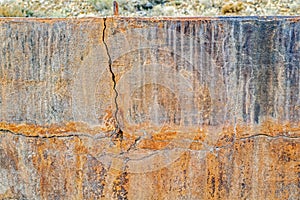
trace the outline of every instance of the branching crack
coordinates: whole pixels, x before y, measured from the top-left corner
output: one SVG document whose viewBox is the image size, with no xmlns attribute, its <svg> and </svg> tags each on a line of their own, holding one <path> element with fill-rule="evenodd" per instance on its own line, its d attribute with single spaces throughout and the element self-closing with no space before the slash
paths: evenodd
<svg viewBox="0 0 300 200">
<path fill-rule="evenodd" d="M 108 46 L 105 40 L 105 32 L 107 27 L 106 24 L 106 18 L 104 18 L 104 27 L 102 36 L 102 40 L 105 47 L 108 58 L 109 71 L 111 74 L 113 85 L 113 89 L 115 94 L 114 101 L 116 109 L 114 113 L 114 117 L 116 121 L 116 126 L 114 131 L 113 134 L 116 134 L 116 137 L 121 139 L 122 141 L 123 137 L 123 133 L 120 127 L 120 124 L 118 120 L 118 115 L 119 107 L 117 101 L 118 96 L 118 92 L 116 88 L 116 78 L 115 74 L 112 69 L 112 61 L 111 56 L 109 52 Z"/>
<path fill-rule="evenodd" d="M 142 138 L 141 137 L 137 137 L 139 138 L 136 138 L 133 144 L 131 145 L 130 146 L 127 150 L 126 152 L 128 153 L 131 149 L 136 148 L 137 144 L 139 143 Z"/>
</svg>

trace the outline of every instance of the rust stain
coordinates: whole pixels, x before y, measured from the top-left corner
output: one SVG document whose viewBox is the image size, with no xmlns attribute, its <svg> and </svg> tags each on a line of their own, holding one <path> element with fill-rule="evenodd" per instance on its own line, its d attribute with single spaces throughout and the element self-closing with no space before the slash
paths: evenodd
<svg viewBox="0 0 300 200">
<path fill-rule="evenodd" d="M 148 140 L 144 140 L 139 144 L 139 148 L 144 149 L 157 150 L 165 148 L 169 143 L 170 142 L 162 141 L 156 141 L 149 139 Z"/>
<path fill-rule="evenodd" d="M 112 190 L 114 195 L 114 198 L 119 199 L 127 200 L 128 199 L 127 194 L 128 196 L 128 190 L 129 182 L 128 173 L 125 167 L 125 169 L 124 171 L 119 173 L 119 174 L 113 182 L 113 186 Z"/>
<path fill-rule="evenodd" d="M 115 121 L 114 115 L 111 109 L 111 108 L 108 109 L 104 112 L 106 113 L 103 118 L 103 124 L 106 130 L 108 131 L 112 131 L 116 130 L 117 124 L 116 119 Z M 100 118 L 99 120 L 101 120 Z"/>
<path fill-rule="evenodd" d="M 57 183 L 56 176 L 63 180 L 67 180 L 65 184 L 68 189 L 68 197 L 72 197 L 75 199 L 83 199 L 96 194 L 90 194 L 86 191 L 88 186 L 85 185 L 86 170 L 89 163 L 87 156 L 98 152 L 97 148 L 92 150 L 88 148 L 84 138 L 76 136 L 67 141 L 57 138 L 48 138 L 47 140 L 37 139 L 33 145 L 35 148 L 36 153 L 33 157 L 32 162 L 40 177 L 39 181 L 41 198 L 50 198 L 51 190 Z M 208 153 L 205 160 L 207 167 L 205 172 L 198 171 L 193 171 L 196 180 L 198 172 L 201 177 L 201 181 L 205 181 L 202 189 L 207 191 L 203 193 L 203 199 L 216 199 L 226 196 L 230 193 L 233 198 L 235 193 L 228 190 L 229 185 L 227 176 L 233 176 L 238 192 L 239 197 L 251 195 L 250 187 L 254 180 L 250 179 L 255 171 L 249 167 L 253 161 L 254 157 L 247 155 L 249 150 L 255 151 L 255 144 L 251 139 L 250 142 L 241 142 L 237 141 L 234 145 L 235 151 L 239 152 L 234 161 L 236 165 L 241 166 L 239 174 L 232 174 L 226 171 L 230 165 L 230 157 L 232 148 L 222 149 L 217 153 Z M 188 148 L 192 150 L 201 150 L 203 147 L 203 143 L 210 132 L 215 129 L 208 126 L 204 126 L 200 129 L 181 130 L 177 127 L 164 126 L 166 127 L 154 129 L 152 137 L 142 140 L 137 146 L 138 149 L 158 150 L 166 147 L 173 140 L 180 140 L 188 138 L 192 140 L 191 144 Z M 176 183 L 168 194 L 183 196 L 189 194 L 189 181 L 185 181 L 192 178 L 188 176 L 189 166 L 197 165 L 191 159 L 190 151 L 180 157 L 171 167 L 162 168 L 157 172 L 152 173 L 153 178 L 160 176 L 156 185 L 159 195 L 167 198 L 167 193 L 162 192 L 167 189 L 169 183 L 165 181 L 167 176 Z M 237 140 L 259 132 L 275 137 L 289 131 L 299 135 L 300 128 L 299 124 L 286 123 L 282 125 L 271 120 L 267 120 L 258 127 L 236 126 L 228 126 L 221 129 L 216 146 L 220 146 L 232 143 L 234 135 Z M 299 145 L 294 142 L 283 143 L 285 147 L 270 143 L 269 152 L 264 156 L 269 156 L 273 164 L 273 168 L 269 170 L 271 172 L 279 170 L 290 170 L 290 174 L 294 171 L 297 164 Z M 21 132 L 39 134 L 46 134 L 65 135 L 69 131 L 92 132 L 96 131 L 86 124 L 72 122 L 64 126 L 53 125 L 41 126 L 21 124 L 21 125 L 0 123 L 0 129 Z M 131 180 L 131 175 L 127 172 L 126 168 L 122 171 L 118 171 L 111 175 L 113 180 L 109 190 L 116 199 L 120 198 L 125 199 L 132 195 Z M 92 170 L 99 174 L 96 182 L 100 185 L 98 197 L 108 197 L 109 193 L 103 193 L 104 187 L 108 187 L 106 176 L 100 163 L 94 162 L 95 166 L 92 166 Z M 137 136 L 131 133 L 124 133 L 124 140 L 115 142 L 116 152 L 126 151 L 135 141 Z M 269 180 L 268 184 L 275 184 L 279 183 L 288 184 L 294 181 L 289 178 L 271 175 L 277 179 Z M 50 152 L 62 152 L 61 156 L 68 150 L 68 146 L 72 146 L 73 163 L 68 163 L 68 159 Z M 264 173 L 266 165 L 263 161 L 258 166 L 259 173 Z M 276 194 L 280 188 L 273 188 L 269 197 L 276 197 Z M 281 197 L 287 197 L 290 195 L 282 192 Z M 4 195 L 11 197 L 12 193 L 8 191 Z M 193 130 L 197 134 L 187 134 Z M 175 166 L 176 170 L 171 171 Z M 63 192 L 59 195 L 63 196 Z"/>
<path fill-rule="evenodd" d="M 218 136 L 220 140 L 225 140 L 234 136 L 238 139 L 255 135 L 260 134 L 272 137 L 281 136 L 300 137 L 300 123 L 290 123 L 292 122 L 279 123 L 278 121 L 266 120 L 259 125 L 254 125 L 248 126 L 242 123 L 235 126 L 231 125 L 215 126 L 203 125 L 198 128 L 192 127 L 190 128 L 177 125 L 168 125 L 161 127 L 156 127 L 152 126 L 148 123 L 132 126 L 124 131 L 124 139 L 133 140 L 139 137 L 134 133 L 139 130 L 145 130 L 150 132 L 151 136 L 150 140 L 155 141 L 170 141 L 176 139 L 187 139 L 203 141 L 208 133 L 209 134 L 215 130 L 222 129 Z M 103 118 L 106 120 L 103 125 L 95 126 L 91 126 L 86 123 L 80 122 L 68 122 L 61 124 L 51 124 L 43 125 L 6 123 L 8 122 L 0 122 L 0 130 L 2 134 L 6 131 L 10 131 L 14 133 L 21 134 L 25 136 L 42 137 L 52 137 L 67 136 L 71 133 L 87 133 L 93 136 L 99 133 L 107 133 L 106 136 L 109 137 L 112 130 L 114 130 L 114 124 L 112 114 L 108 109 L 106 116 Z M 80 134 L 76 135 L 80 137 Z"/>
<path fill-rule="evenodd" d="M 2 122 L 0 122 L 0 130 L 5 131 L 9 131 L 27 136 L 53 137 L 58 136 L 66 136 L 70 134 L 68 133 L 74 133 L 78 132 L 83 133 L 88 133 L 92 135 L 94 135 L 100 132 L 105 132 L 109 131 L 103 126 L 91 127 L 88 124 L 80 122 L 69 122 L 62 124 L 52 124 L 46 125 L 22 124 L 17 124 Z"/>
<path fill-rule="evenodd" d="M 300 21 L 300 17 L 292 17 L 286 20 L 296 23 L 294 22 L 299 22 Z"/>
<path fill-rule="evenodd" d="M 14 197 L 17 195 L 14 195 L 11 189 L 8 189 L 5 193 L 1 194 L 0 195 L 0 199 L 13 199 L 11 198 L 16 199 L 18 198 Z"/>
<path fill-rule="evenodd" d="M 294 124 L 289 122 L 281 123 L 278 121 L 267 120 L 263 122 L 261 127 L 260 130 L 261 133 L 266 134 L 273 136 L 280 134 L 288 135 L 289 134 L 297 136 L 297 137 L 300 136 L 300 123 Z"/>
<path fill-rule="evenodd" d="M 75 145 L 74 153 L 76 156 L 76 179 L 77 193 L 76 197 L 79 199 L 83 199 L 83 172 L 84 164 L 86 161 L 86 156 L 88 152 L 87 148 L 84 145 L 81 139 L 77 137 L 75 139 L 74 137 Z"/>
</svg>

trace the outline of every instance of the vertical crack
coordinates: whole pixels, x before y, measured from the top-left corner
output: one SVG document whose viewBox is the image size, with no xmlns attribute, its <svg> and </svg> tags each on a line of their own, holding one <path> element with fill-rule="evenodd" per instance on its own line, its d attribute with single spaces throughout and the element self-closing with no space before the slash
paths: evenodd
<svg viewBox="0 0 300 200">
<path fill-rule="evenodd" d="M 113 134 L 116 134 L 116 137 L 122 139 L 123 139 L 123 133 L 120 127 L 120 125 L 118 120 L 118 116 L 119 107 L 117 101 L 118 96 L 118 92 L 116 88 L 116 77 L 112 69 L 112 60 L 109 51 L 108 46 L 105 40 L 105 32 L 107 27 L 106 26 L 106 18 L 104 18 L 104 27 L 102 36 L 102 40 L 105 47 L 108 58 L 108 60 L 109 72 L 110 72 L 113 83 L 113 90 L 115 94 L 114 101 L 116 109 L 114 113 L 114 118 L 116 122 L 116 126 L 114 132 L 113 130 Z"/>
</svg>

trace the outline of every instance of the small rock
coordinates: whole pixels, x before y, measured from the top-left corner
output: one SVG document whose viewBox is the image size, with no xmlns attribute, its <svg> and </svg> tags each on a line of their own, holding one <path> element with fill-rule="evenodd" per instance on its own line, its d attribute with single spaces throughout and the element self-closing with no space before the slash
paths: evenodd
<svg viewBox="0 0 300 200">
<path fill-rule="evenodd" d="M 147 2 L 147 3 L 142 5 L 142 8 L 146 10 L 151 9 L 153 8 L 153 4 L 151 2 Z"/>
<path fill-rule="evenodd" d="M 230 2 L 225 4 L 224 4 L 221 9 L 221 13 L 223 14 L 230 13 L 236 13 L 244 9 L 243 3 L 242 2 L 238 2 L 232 3 L 234 2 Z"/>
<path fill-rule="evenodd" d="M 153 0 L 151 1 L 155 4 L 162 4 L 166 2 L 166 0 Z"/>
<path fill-rule="evenodd" d="M 210 0 L 199 0 L 199 3 L 203 5 L 207 8 L 212 6 L 212 4 Z"/>
</svg>

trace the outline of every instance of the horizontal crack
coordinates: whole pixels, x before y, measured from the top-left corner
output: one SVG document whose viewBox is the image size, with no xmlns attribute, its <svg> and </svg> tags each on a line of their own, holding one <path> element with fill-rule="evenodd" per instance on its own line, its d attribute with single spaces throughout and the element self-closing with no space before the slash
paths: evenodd
<svg viewBox="0 0 300 200">
<path fill-rule="evenodd" d="M 0 127 L 0 132 L 3 132 L 11 134 L 15 136 L 17 136 L 29 138 L 41 139 L 62 138 L 83 137 L 90 138 L 94 140 L 99 140 L 101 139 L 110 138 L 110 134 L 106 132 L 106 134 L 102 132 L 94 135 L 77 132 L 68 134 L 60 135 L 55 134 L 45 135 L 28 135 L 23 133 L 15 132 L 9 129 L 2 128 L 2 130 Z M 213 151 L 222 149 L 231 148 L 237 141 L 241 141 L 251 139 L 260 138 L 281 139 L 279 138 L 288 139 L 300 139 L 300 137 L 298 136 L 294 136 L 278 135 L 274 136 L 266 134 L 261 133 L 259 134 L 251 135 L 246 137 L 242 137 L 234 138 L 231 142 L 226 145 L 219 146 L 213 145 L 208 145 L 208 144 L 204 142 L 203 144 L 205 148 L 198 151 Z M 126 151 L 121 153 L 129 153 L 129 152 L 137 147 L 137 145 L 142 139 L 143 138 L 140 137 L 136 138 L 132 145 L 129 146 Z M 191 143 L 195 141 L 193 140 L 180 140 L 182 141 L 186 141 Z M 191 150 L 187 146 L 186 150 Z M 168 142 L 168 140 L 164 140 L 162 141 Z"/>
<path fill-rule="evenodd" d="M 254 134 L 256 135 L 252 135 L 245 137 L 236 138 L 231 142 L 229 143 L 231 144 L 221 146 L 217 146 L 211 147 L 217 150 L 221 149 L 225 149 L 233 146 L 236 142 L 237 141 L 241 141 L 251 139 L 260 138 L 267 137 L 265 138 L 276 139 L 281 139 L 279 138 L 288 139 L 300 139 L 300 137 L 298 136 L 290 136 L 280 135 L 274 136 L 266 134 Z"/>
<path fill-rule="evenodd" d="M 254 134 L 256 135 L 252 135 L 245 137 L 237 138 L 237 140 L 243 140 L 255 138 L 260 137 L 265 137 L 275 139 L 281 138 L 288 139 L 299 139 L 300 137 L 298 136 L 294 136 L 278 135 L 274 136 L 266 134 Z"/>
<path fill-rule="evenodd" d="M 10 133 L 11 134 L 17 136 L 29 138 L 44 139 L 59 138 L 63 138 L 80 137 L 86 137 L 94 139 L 102 139 L 106 137 L 107 136 L 99 135 L 95 135 L 95 136 L 87 134 L 75 134 L 57 135 L 26 135 L 22 133 L 17 133 L 7 129 L 0 129 L 0 132 Z"/>
<path fill-rule="evenodd" d="M 10 133 L 17 136 L 27 137 L 36 138 L 61 138 L 74 137 L 78 137 L 82 136 L 83 137 L 87 137 L 95 139 L 101 138 L 105 138 L 106 136 L 102 134 L 101 135 L 99 134 L 93 135 L 95 136 L 88 134 L 74 134 L 56 135 L 27 135 L 23 133 L 17 133 L 11 130 L 7 129 L 0 129 L 0 132 L 5 132 Z M 238 140 L 244 140 L 261 137 L 265 137 L 273 139 L 277 139 L 281 138 L 288 139 L 300 139 L 300 136 L 294 136 L 278 135 L 274 136 L 266 134 L 254 134 L 256 135 L 252 135 L 245 137 L 235 138 L 233 142 L 237 141 Z M 143 138 L 139 137 L 135 139 L 134 144 L 130 147 L 132 148 Z M 194 142 L 195 140 L 184 139 L 180 141 Z M 170 140 L 158 140 L 161 142 L 167 142 Z"/>
</svg>

